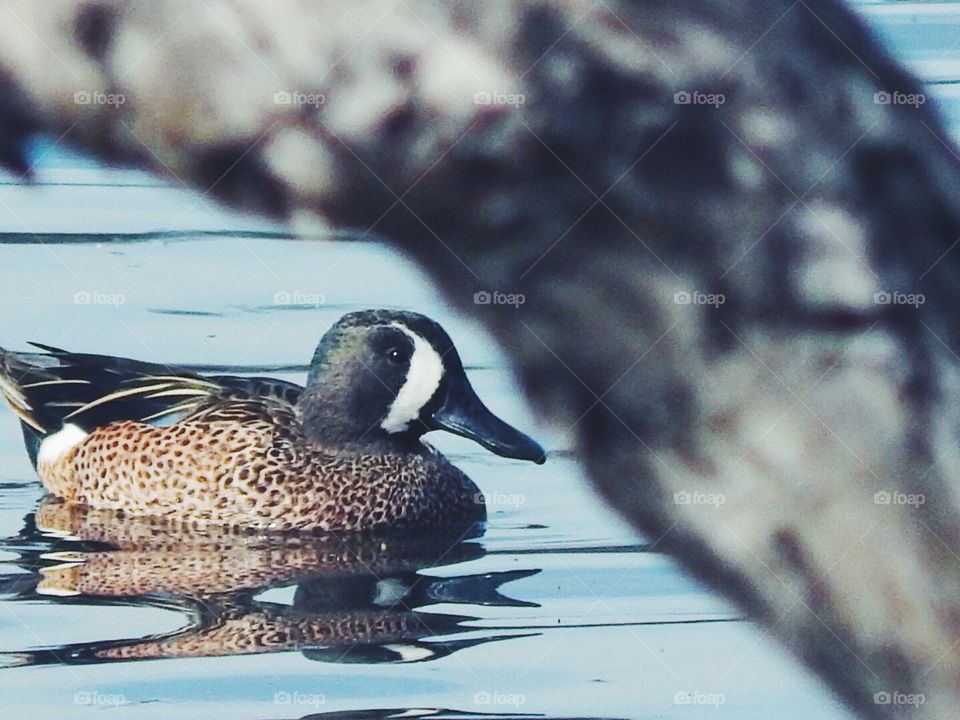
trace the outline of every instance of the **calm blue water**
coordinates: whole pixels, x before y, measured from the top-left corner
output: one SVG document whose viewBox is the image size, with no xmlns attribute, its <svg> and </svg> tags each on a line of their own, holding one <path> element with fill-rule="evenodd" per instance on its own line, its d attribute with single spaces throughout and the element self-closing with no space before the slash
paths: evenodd
<svg viewBox="0 0 960 720">
<path fill-rule="evenodd" d="M 0 693 L 4 718 L 296 718 L 345 711 L 431 709 L 501 717 L 521 715 L 662 718 L 847 718 L 847 713 L 796 664 L 725 603 L 688 579 L 594 498 L 569 453 L 568 437 L 542 424 L 525 408 L 500 352 L 478 326 L 450 310 L 411 263 L 382 246 L 363 242 L 299 242 L 281 238 L 283 229 L 221 210 L 205 200 L 136 172 L 103 168 L 46 141 L 37 144 L 39 186 L 25 187 L 6 177 L 0 185 L 0 299 L 7 311 L 0 329 L 0 345 L 25 350 L 27 341 L 182 365 L 265 373 L 301 382 L 317 339 L 343 312 L 368 307 L 410 308 L 434 316 L 454 338 L 478 392 L 496 413 L 539 438 L 552 454 L 542 467 L 495 458 L 466 441 L 438 434 L 430 439 L 473 477 L 490 500 L 490 522 L 483 535 L 454 542 L 422 536 L 371 547 L 338 541 L 321 547 L 265 545 L 263 541 L 166 537 L 167 545 L 130 539 L 137 525 L 105 522 L 95 527 L 40 501 L 44 495 L 27 460 L 13 414 L 0 408 Z M 896 51 L 932 82 L 930 91 L 960 130 L 960 6 L 864 5 Z"/>
</svg>

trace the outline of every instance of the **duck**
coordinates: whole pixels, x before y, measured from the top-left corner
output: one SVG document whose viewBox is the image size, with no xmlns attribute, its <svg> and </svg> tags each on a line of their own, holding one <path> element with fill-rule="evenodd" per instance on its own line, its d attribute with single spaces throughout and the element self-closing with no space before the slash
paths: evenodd
<svg viewBox="0 0 960 720">
<path fill-rule="evenodd" d="M 428 431 L 443 430 L 470 439 L 503 458 L 544 463 L 545 452 L 537 442 L 494 415 L 476 395 L 451 338 L 436 321 L 415 312 L 378 309 L 346 313 L 323 335 L 313 355 L 305 387 L 275 378 L 200 374 L 126 358 L 71 352 L 33 342 L 40 352 L 18 353 L 0 349 L 0 394 L 20 420 L 27 450 L 45 490 L 69 503 L 184 524 L 211 524 L 258 530 L 356 531 L 411 527 L 436 527 L 483 522 L 487 516 L 481 491 L 471 479 L 422 438 Z"/>
</svg>

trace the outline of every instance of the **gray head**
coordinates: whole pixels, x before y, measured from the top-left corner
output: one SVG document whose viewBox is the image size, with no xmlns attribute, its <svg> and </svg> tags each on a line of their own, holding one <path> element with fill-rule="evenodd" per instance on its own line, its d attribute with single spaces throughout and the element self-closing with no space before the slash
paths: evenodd
<svg viewBox="0 0 960 720">
<path fill-rule="evenodd" d="M 470 384 L 453 343 L 439 324 L 418 313 L 384 310 L 365 310 L 344 315 L 322 338 L 314 355 L 306 388 L 300 399 L 306 436 L 314 442 L 340 447 L 409 449 L 416 452 L 422 447 L 418 439 L 429 430 L 446 430 L 474 440 L 498 455 L 542 463 L 545 455 L 538 443 L 496 417 L 483 405 Z"/>
</svg>

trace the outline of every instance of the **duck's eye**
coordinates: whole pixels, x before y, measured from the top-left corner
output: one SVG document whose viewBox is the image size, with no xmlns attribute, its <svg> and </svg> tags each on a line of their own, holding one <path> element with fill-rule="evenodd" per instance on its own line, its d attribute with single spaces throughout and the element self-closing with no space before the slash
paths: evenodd
<svg viewBox="0 0 960 720">
<path fill-rule="evenodd" d="M 384 355 L 389 363 L 396 365 L 403 365 L 408 359 L 408 353 L 404 348 L 392 346 L 385 351 Z"/>
</svg>

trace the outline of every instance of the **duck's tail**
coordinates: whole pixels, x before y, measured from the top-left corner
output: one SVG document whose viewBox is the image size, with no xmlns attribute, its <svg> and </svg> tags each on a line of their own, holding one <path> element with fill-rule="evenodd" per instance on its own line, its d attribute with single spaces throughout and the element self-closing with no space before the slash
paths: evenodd
<svg viewBox="0 0 960 720">
<path fill-rule="evenodd" d="M 114 420 L 143 419 L 149 415 L 165 415 L 172 410 L 170 400 L 157 398 L 155 374 L 169 371 L 162 366 L 120 358 L 72 353 L 48 346 L 36 345 L 42 353 L 16 353 L 0 349 L 0 395 L 21 421 L 28 453 L 35 466 L 40 445 L 46 438 L 59 432 L 70 424 L 87 433 Z"/>
<path fill-rule="evenodd" d="M 227 401 L 270 400 L 296 405 L 301 388 L 288 382 L 267 378 L 246 378 L 226 375 L 206 377 L 161 365 L 124 358 L 70 352 L 53 347 L 32 343 L 43 352 L 18 353 L 0 349 L 0 395 L 21 421 L 28 452 L 35 466 L 40 444 L 47 438 L 65 429 L 75 435 L 77 430 L 87 433 L 117 420 L 132 420 L 160 425 L 174 422 L 210 406 L 217 407 Z"/>
<path fill-rule="evenodd" d="M 28 375 L 32 368 L 21 362 L 16 356 L 0 347 L 0 395 L 21 421 L 42 433 L 44 429 L 33 415 L 33 408 L 29 402 L 22 384 L 29 384 Z"/>
<path fill-rule="evenodd" d="M 38 449 L 44 438 L 63 427 L 62 417 L 72 409 L 60 395 L 57 385 L 76 384 L 81 382 L 58 377 L 49 371 L 44 362 L 34 359 L 44 357 L 38 355 L 13 353 L 0 348 L 0 395 L 21 422 L 26 447 L 31 460 L 36 465 Z"/>
</svg>

